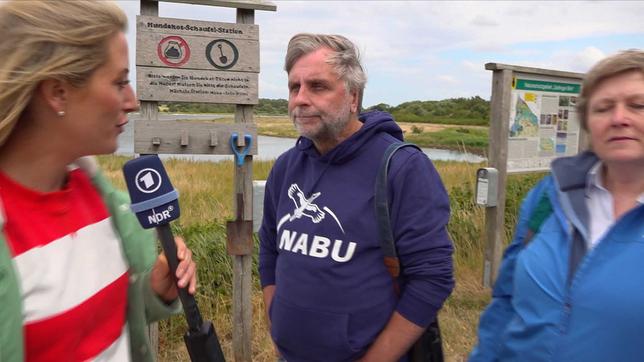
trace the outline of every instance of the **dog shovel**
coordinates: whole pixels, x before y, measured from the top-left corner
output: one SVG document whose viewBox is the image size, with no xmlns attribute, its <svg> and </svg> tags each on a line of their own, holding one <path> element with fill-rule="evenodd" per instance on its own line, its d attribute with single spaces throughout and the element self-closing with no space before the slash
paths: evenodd
<svg viewBox="0 0 644 362">
<path fill-rule="evenodd" d="M 244 207 L 243 194 L 238 193 L 236 194 L 237 200 L 237 209 L 236 220 L 227 222 L 226 226 L 227 232 L 227 246 L 228 254 L 233 255 L 248 255 L 252 254 L 253 248 L 252 234 L 253 230 L 253 222 L 248 220 L 243 220 L 243 211 Z"/>
<path fill-rule="evenodd" d="M 237 205 L 236 219 L 233 221 L 228 221 L 226 225 L 227 233 L 227 249 L 229 255 L 250 255 L 253 251 L 253 242 L 252 238 L 253 228 L 253 224 L 251 220 L 243 220 L 244 200 L 242 193 L 236 193 Z M 238 168 L 243 165 L 245 157 L 248 153 L 251 147 L 252 141 L 252 137 L 248 134 L 244 135 L 244 147 L 240 150 L 237 145 L 239 135 L 233 132 L 230 139 L 230 145 L 232 150 L 236 157 L 236 164 Z"/>
</svg>

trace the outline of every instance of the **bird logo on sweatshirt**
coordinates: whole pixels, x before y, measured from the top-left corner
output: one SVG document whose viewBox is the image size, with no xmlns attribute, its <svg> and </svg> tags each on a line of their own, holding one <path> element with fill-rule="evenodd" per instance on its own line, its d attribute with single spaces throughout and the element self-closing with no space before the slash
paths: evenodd
<svg viewBox="0 0 644 362">
<path fill-rule="evenodd" d="M 325 213 L 315 204 L 312 202 L 322 193 L 318 192 L 314 193 L 307 199 L 304 194 L 300 189 L 297 184 L 292 184 L 288 190 L 288 197 L 295 203 L 295 209 L 289 220 L 290 221 L 301 218 L 303 216 L 309 217 L 314 223 L 318 223 L 325 218 Z"/>
<path fill-rule="evenodd" d="M 288 221 L 289 222 L 306 217 L 310 219 L 313 223 L 317 224 L 324 220 L 326 215 L 330 215 L 343 233 L 345 232 L 337 216 L 326 206 L 321 207 L 312 202 L 321 195 L 321 192 L 312 193 L 310 197 L 307 198 L 303 192 L 295 182 L 289 186 L 287 193 L 288 197 L 294 202 L 294 211 L 283 216 L 278 223 L 277 227 L 278 231 L 284 223 Z"/>
</svg>

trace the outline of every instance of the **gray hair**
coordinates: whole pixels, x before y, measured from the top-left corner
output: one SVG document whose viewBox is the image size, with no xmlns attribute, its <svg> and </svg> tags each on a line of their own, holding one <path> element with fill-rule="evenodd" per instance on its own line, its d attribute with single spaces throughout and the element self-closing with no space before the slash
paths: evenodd
<svg viewBox="0 0 644 362">
<path fill-rule="evenodd" d="M 328 57 L 327 63 L 331 65 L 339 76 L 345 83 L 348 91 L 358 91 L 360 98 L 363 91 L 367 80 L 366 75 L 361 64 L 359 52 L 355 44 L 345 37 L 340 35 L 331 35 L 319 34 L 302 33 L 294 35 L 289 42 L 285 59 L 285 69 L 288 74 L 295 63 L 302 57 L 321 48 L 330 48 L 334 53 Z"/>
<path fill-rule="evenodd" d="M 585 75 L 580 96 L 577 102 L 577 109 L 580 122 L 584 129 L 588 131 L 588 112 L 589 100 L 598 87 L 601 82 L 608 79 L 626 72 L 637 71 L 644 74 L 644 51 L 635 49 L 630 49 L 613 55 L 602 60 L 592 67 Z"/>
</svg>

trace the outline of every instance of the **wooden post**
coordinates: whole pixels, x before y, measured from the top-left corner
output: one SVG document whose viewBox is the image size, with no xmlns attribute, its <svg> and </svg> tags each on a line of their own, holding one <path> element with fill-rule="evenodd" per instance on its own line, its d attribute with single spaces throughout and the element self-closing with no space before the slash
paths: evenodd
<svg viewBox="0 0 644 362">
<path fill-rule="evenodd" d="M 252 262 L 253 255 L 233 255 L 233 347 L 235 361 L 246 362 L 252 362 L 252 353 L 251 349 L 252 333 Z M 252 156 L 246 156 L 244 164 L 240 167 L 235 167 L 235 175 L 234 179 L 235 187 L 234 195 L 242 193 L 244 202 L 242 215 L 244 220 L 252 220 L 253 193 L 252 186 Z M 250 123 L 254 125 L 253 106 L 247 105 L 236 105 L 235 114 L 235 123 Z M 254 10 L 246 9 L 237 9 L 237 24 L 254 24 Z M 236 198 L 234 198 L 235 210 L 241 206 L 237 204 Z"/>
<path fill-rule="evenodd" d="M 240 140 L 245 141 L 245 135 L 251 135 L 253 142 L 242 165 L 235 166 L 233 204 L 236 211 L 240 211 L 239 218 L 245 221 L 252 220 L 253 201 L 252 178 L 252 155 L 257 153 L 257 134 L 253 116 L 253 104 L 257 103 L 257 84 L 259 65 L 258 27 L 254 25 L 254 10 L 276 11 L 276 6 L 264 0 L 141 0 L 141 14 L 150 18 L 139 17 L 137 23 L 137 43 L 146 43 L 145 47 L 137 49 L 137 83 L 140 99 L 150 100 L 141 103 L 141 121 L 135 125 L 135 152 L 145 153 L 220 154 L 234 154 L 228 143 L 233 132 L 241 136 Z M 177 63 L 168 64 L 170 56 L 158 57 L 153 47 L 160 47 L 165 39 L 159 36 L 160 32 L 150 28 L 158 14 L 159 1 L 229 7 L 237 8 L 237 19 L 235 27 L 244 29 L 227 41 L 234 51 L 235 62 L 230 63 L 230 69 L 224 68 L 211 57 L 208 49 L 213 43 L 203 44 L 203 33 L 197 36 L 186 30 L 172 36 L 182 39 L 181 48 L 188 48 L 188 42 L 193 50 L 205 46 L 206 52 L 192 52 L 200 56 L 183 59 L 191 65 L 184 68 Z M 233 263 L 233 349 L 235 361 L 251 362 L 252 358 L 251 344 L 252 320 L 252 249 L 246 247 L 243 252 L 232 253 Z M 158 128 L 152 125 L 158 118 L 158 101 L 177 101 L 236 104 L 235 125 L 189 124 L 173 121 L 163 122 Z M 239 81 L 235 79 L 217 81 L 234 86 L 241 82 L 249 82 L 238 92 L 234 96 L 212 89 L 212 83 L 195 83 L 190 85 L 172 84 L 177 94 L 167 95 L 168 87 L 145 79 L 152 74 L 159 78 L 188 77 L 214 77 L 228 71 L 241 72 L 236 78 L 244 78 Z M 188 97 L 182 96 L 185 87 L 198 88 L 200 97 L 192 96 Z M 189 21 L 182 19 L 164 19 L 179 23 L 207 23 L 202 21 Z M 241 62 L 236 62 L 238 55 Z"/>
<path fill-rule="evenodd" d="M 150 342 L 150 352 L 156 361 L 158 359 L 159 337 L 158 322 L 149 324 L 148 329 L 148 335 Z M 158 120 L 158 103 L 155 101 L 148 101 L 146 102 L 141 102 L 140 109 L 141 118 L 149 120 Z M 158 2 L 147 0 L 140 0 L 140 15 L 158 16 Z"/>
<path fill-rule="evenodd" d="M 140 113 L 142 119 L 153 120 L 158 120 L 158 102 L 154 101 L 145 101 L 140 103 Z M 158 2 L 150 0 L 141 0 L 140 5 L 140 14 L 150 16 L 158 16 Z"/>
<path fill-rule="evenodd" d="M 486 242 L 483 281 L 484 287 L 491 287 L 496 279 L 502 255 L 504 230 L 504 213 L 506 193 L 505 189 L 507 177 L 507 150 L 510 114 L 512 71 L 506 69 L 493 72 L 491 107 L 491 121 L 489 131 L 490 137 L 489 152 L 489 166 L 498 169 L 497 205 L 493 207 L 487 207 L 485 216 L 486 220 Z"/>
</svg>

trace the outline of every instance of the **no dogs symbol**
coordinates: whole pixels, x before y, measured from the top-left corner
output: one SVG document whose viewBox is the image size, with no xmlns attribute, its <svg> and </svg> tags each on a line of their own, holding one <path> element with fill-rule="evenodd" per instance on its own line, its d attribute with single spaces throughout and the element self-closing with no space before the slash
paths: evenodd
<svg viewBox="0 0 644 362">
<path fill-rule="evenodd" d="M 229 69 L 237 63 L 239 56 L 239 52 L 236 46 L 230 41 L 223 39 L 217 39 L 209 43 L 206 48 L 206 58 L 213 67 L 223 70 Z"/>
<path fill-rule="evenodd" d="M 159 59 L 168 66 L 178 67 L 186 63 L 190 57 L 190 49 L 186 41 L 182 38 L 178 36 L 169 36 L 164 38 L 158 43 L 157 52 Z"/>
</svg>

